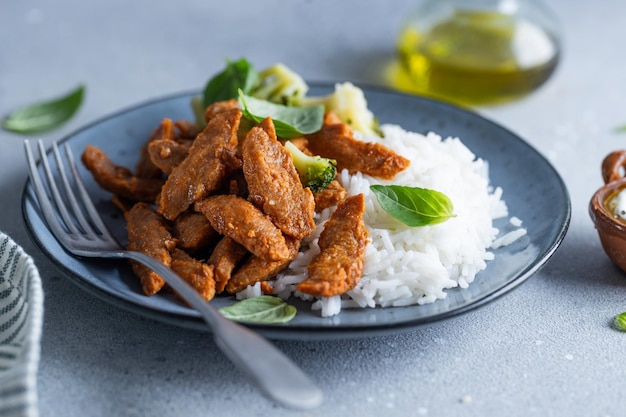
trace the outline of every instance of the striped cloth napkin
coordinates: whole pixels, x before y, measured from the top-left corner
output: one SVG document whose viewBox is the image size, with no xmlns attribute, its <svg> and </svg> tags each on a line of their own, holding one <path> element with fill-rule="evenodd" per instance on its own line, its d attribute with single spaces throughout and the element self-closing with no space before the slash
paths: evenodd
<svg viewBox="0 0 626 417">
<path fill-rule="evenodd" d="M 0 417 L 38 417 L 37 394 L 37 375 L 39 360 L 43 313 L 43 294 L 40 277 L 32 258 L 6 234 L 0 232 Z"/>
</svg>

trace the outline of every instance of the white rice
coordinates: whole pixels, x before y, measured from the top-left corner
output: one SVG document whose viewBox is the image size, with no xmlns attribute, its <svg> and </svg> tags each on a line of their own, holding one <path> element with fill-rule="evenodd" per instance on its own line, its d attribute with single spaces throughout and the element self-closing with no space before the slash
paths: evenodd
<svg viewBox="0 0 626 417">
<path fill-rule="evenodd" d="M 524 228 L 518 228 L 518 229 L 511 231 L 496 239 L 494 241 L 491 246 L 491 249 L 497 249 L 501 247 L 506 246 L 512 243 L 521 237 L 527 234 L 527 230 Z"/>
<path fill-rule="evenodd" d="M 364 218 L 370 237 L 370 242 L 366 249 L 363 275 L 358 285 L 345 295 L 315 300 L 309 295 L 299 293 L 295 288 L 307 275 L 306 265 L 319 251 L 317 240 L 332 210 L 326 209 L 316 217 L 317 228 L 313 235 L 304 240 L 300 254 L 277 278 L 274 284 L 274 293 L 285 300 L 292 295 L 315 301 L 312 308 L 321 310 L 321 316 L 330 316 L 339 313 L 342 308 L 388 307 L 430 303 L 446 297 L 446 289 L 457 287 L 466 288 L 494 256 L 490 249 L 510 243 L 526 233 L 525 229 L 515 230 L 496 240 L 499 231 L 493 225 L 493 219 L 509 216 L 500 188 L 493 189 L 489 184 L 487 163 L 473 154 L 458 138 L 443 139 L 434 133 L 423 135 L 406 131 L 395 125 L 383 125 L 384 138 L 362 138 L 368 141 L 379 141 L 411 161 L 410 167 L 396 176 L 392 181 L 386 181 L 360 174 L 351 175 L 346 171 L 340 172 L 338 178 L 350 196 L 364 193 L 366 206 Z M 397 221 L 381 208 L 375 196 L 370 190 L 371 184 L 390 184 L 414 186 L 437 190 L 447 195 L 453 201 L 455 217 L 437 225 L 411 228 Z M 514 219 L 512 223 L 521 225 L 520 219 Z"/>
<path fill-rule="evenodd" d="M 510 224 L 516 227 L 521 227 L 522 223 L 522 220 L 517 217 L 514 216 L 509 219 Z"/>
</svg>

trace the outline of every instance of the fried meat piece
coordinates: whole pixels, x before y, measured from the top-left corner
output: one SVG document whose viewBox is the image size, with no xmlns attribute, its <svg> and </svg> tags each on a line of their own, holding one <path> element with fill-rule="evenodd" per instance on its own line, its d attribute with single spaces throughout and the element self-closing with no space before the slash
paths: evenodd
<svg viewBox="0 0 626 417">
<path fill-rule="evenodd" d="M 180 249 L 174 249 L 171 254 L 171 269 L 198 292 L 201 297 L 209 302 L 215 295 L 215 281 L 213 275 L 213 267 L 197 260 L 193 258 L 184 251 Z"/>
<path fill-rule="evenodd" d="M 311 190 L 303 187 L 296 169 L 289 153 L 277 139 L 273 121 L 269 117 L 257 126 L 251 129 L 241 147 L 244 175 L 248 185 L 249 199 L 259 207 L 272 219 L 273 223 L 287 235 L 301 239 L 310 234 L 315 228 L 314 218 L 315 204 Z"/>
<path fill-rule="evenodd" d="M 114 164 L 108 156 L 99 148 L 92 145 L 88 145 L 81 156 L 81 160 L 85 166 L 92 174 L 96 182 L 103 188 L 123 198 L 134 201 L 152 202 L 159 193 L 164 182 L 162 178 L 141 178 L 133 175 L 129 169 Z"/>
<path fill-rule="evenodd" d="M 218 188 L 228 171 L 228 166 L 225 160 L 236 153 L 237 143 L 237 132 L 242 114 L 238 108 L 228 111 L 222 112 L 213 117 L 206 127 L 195 139 L 188 155 L 180 164 L 173 169 L 162 189 L 159 201 L 158 211 L 169 220 L 173 220 L 192 204 Z"/>
<path fill-rule="evenodd" d="M 320 212 L 325 209 L 332 206 L 336 205 L 345 199 L 347 192 L 343 187 L 337 180 L 333 180 L 328 186 L 321 191 L 314 194 L 315 206 L 315 211 Z"/>
<path fill-rule="evenodd" d="M 280 272 L 287 267 L 292 260 L 296 258 L 300 247 L 300 240 L 289 236 L 286 240 L 290 251 L 289 258 L 285 260 L 277 261 L 266 260 L 255 256 L 248 259 L 231 277 L 226 286 L 226 291 L 231 294 L 236 293 L 257 282 L 262 282 L 267 281 L 273 278 Z"/>
<path fill-rule="evenodd" d="M 249 252 L 246 248 L 225 235 L 217 244 L 207 262 L 214 266 L 214 276 L 216 284 L 216 293 L 220 293 L 223 291 L 231 277 L 233 271 Z"/>
<path fill-rule="evenodd" d="M 201 130 L 196 124 L 191 122 L 187 120 L 182 119 L 175 122 L 174 121 L 174 125 L 177 131 L 176 138 L 177 141 L 186 140 L 192 140 L 199 134 Z"/>
<path fill-rule="evenodd" d="M 273 283 L 268 281 L 262 281 L 261 284 L 261 293 L 264 295 L 271 295 L 273 292 Z"/>
<path fill-rule="evenodd" d="M 310 156 L 313 154 L 309 151 L 308 146 L 308 141 L 306 138 L 302 137 L 297 137 L 295 138 L 289 139 L 289 143 L 290 142 L 297 148 L 304 153 Z"/>
<path fill-rule="evenodd" d="M 163 264 L 169 267 L 171 266 L 171 258 L 170 251 L 174 249 L 176 245 L 176 241 L 172 236 L 166 221 L 147 204 L 141 202 L 134 205 L 130 210 L 125 213 L 125 218 L 127 222 L 128 240 L 127 250 L 140 252 L 152 257 Z M 131 261 L 132 268 L 136 275 L 139 277 L 144 294 L 151 295 L 156 294 L 165 284 L 164 280 L 157 274 L 148 268 L 134 261 Z"/>
<path fill-rule="evenodd" d="M 156 140 L 149 143 L 147 151 L 153 165 L 159 168 L 164 174 L 171 174 L 175 167 L 179 165 L 189 154 L 189 145 L 171 140 Z"/>
<path fill-rule="evenodd" d="M 409 166 L 410 161 L 386 147 L 378 143 L 370 143 L 361 141 L 354 138 L 353 132 L 347 124 L 341 122 L 330 112 L 325 118 L 324 124 L 321 130 L 306 136 L 308 140 L 307 147 L 312 154 L 336 160 L 338 170 L 347 169 L 350 173 L 361 172 L 371 176 L 389 180 Z"/>
<path fill-rule="evenodd" d="M 228 179 L 228 187 L 225 193 L 226 194 L 232 194 L 240 197 L 246 199 L 248 198 L 248 186 L 246 181 L 242 170 L 237 170 L 230 175 Z"/>
<path fill-rule="evenodd" d="M 161 171 L 152 161 L 148 151 L 149 146 L 153 141 L 160 140 L 174 140 L 174 124 L 170 118 L 164 118 L 157 128 L 152 132 L 147 141 L 141 148 L 139 161 L 135 169 L 136 176 L 142 178 L 153 178 L 160 177 Z"/>
<path fill-rule="evenodd" d="M 238 100 L 234 99 L 216 102 L 206 107 L 204 115 L 205 120 L 208 122 L 218 114 L 227 111 L 239 108 Z"/>
<path fill-rule="evenodd" d="M 215 195 L 195 203 L 195 210 L 203 213 L 209 220 L 213 228 L 221 234 L 230 237 L 258 257 L 269 260 L 285 260 L 289 258 L 290 251 L 280 230 L 272 222 L 269 218 L 250 202 L 234 195 Z"/>
<path fill-rule="evenodd" d="M 303 293 L 321 297 L 329 297 L 342 294 L 356 286 L 362 274 L 365 250 L 368 240 L 368 233 L 362 216 L 365 210 L 364 194 L 349 197 L 339 204 L 337 208 L 325 225 L 319 239 L 319 245 L 321 252 L 312 259 L 308 266 L 308 277 L 296 287 Z"/>
<path fill-rule="evenodd" d="M 111 202 L 123 213 L 129 210 L 133 207 L 136 202 L 119 196 L 114 194 L 111 198 Z"/>
<path fill-rule="evenodd" d="M 172 228 L 172 233 L 178 242 L 176 246 L 190 253 L 195 253 L 209 246 L 218 240 L 219 235 L 213 228 L 207 218 L 203 214 L 192 211 L 187 211 L 178 216 L 174 222 Z"/>
</svg>

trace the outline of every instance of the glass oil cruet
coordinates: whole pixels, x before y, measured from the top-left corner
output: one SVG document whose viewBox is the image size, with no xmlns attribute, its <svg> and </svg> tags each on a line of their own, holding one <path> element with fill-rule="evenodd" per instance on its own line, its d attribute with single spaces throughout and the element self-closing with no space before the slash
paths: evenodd
<svg viewBox="0 0 626 417">
<path fill-rule="evenodd" d="M 554 14 L 539 0 L 421 0 L 399 32 L 397 46 L 399 60 L 389 70 L 387 76 L 392 86 L 400 90 L 431 96 L 464 105 L 487 105 L 505 102 L 525 96 L 546 82 L 556 69 L 561 52 L 559 23 Z"/>
</svg>

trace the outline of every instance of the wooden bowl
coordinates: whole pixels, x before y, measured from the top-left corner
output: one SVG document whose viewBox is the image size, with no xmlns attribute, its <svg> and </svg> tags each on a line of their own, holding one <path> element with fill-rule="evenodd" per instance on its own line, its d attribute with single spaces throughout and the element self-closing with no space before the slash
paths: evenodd
<svg viewBox="0 0 626 417">
<path fill-rule="evenodd" d="M 596 227 L 601 243 L 605 252 L 614 264 L 626 272 L 626 220 L 618 218 L 607 206 L 610 199 L 626 187 L 626 178 L 623 176 L 626 171 L 626 150 L 619 150 L 611 153 L 603 160 L 602 167 L 602 173 L 605 185 L 596 191 L 589 203 L 589 214 Z"/>
</svg>

